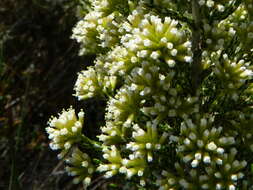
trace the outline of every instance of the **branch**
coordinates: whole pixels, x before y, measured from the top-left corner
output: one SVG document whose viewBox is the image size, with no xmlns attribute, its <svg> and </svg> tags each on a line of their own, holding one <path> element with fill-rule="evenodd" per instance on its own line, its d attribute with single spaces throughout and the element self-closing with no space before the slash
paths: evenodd
<svg viewBox="0 0 253 190">
<path fill-rule="evenodd" d="M 90 149 L 91 149 L 97 152 L 101 152 L 102 151 L 102 147 L 100 143 L 96 141 L 90 139 L 84 135 L 82 135 L 81 138 L 82 143 L 80 144 L 83 145 L 85 148 Z"/>
<path fill-rule="evenodd" d="M 202 42 L 201 37 L 201 28 L 202 22 L 201 24 L 200 9 L 199 5 L 197 1 L 198 0 L 192 0 L 192 9 L 193 21 L 194 23 L 192 29 L 192 46 L 193 58 L 192 73 L 192 77 L 193 93 L 196 94 L 196 92 L 201 80 L 200 81 L 201 65 L 201 53 L 202 55 L 201 46 L 202 46 L 201 43 Z"/>
</svg>

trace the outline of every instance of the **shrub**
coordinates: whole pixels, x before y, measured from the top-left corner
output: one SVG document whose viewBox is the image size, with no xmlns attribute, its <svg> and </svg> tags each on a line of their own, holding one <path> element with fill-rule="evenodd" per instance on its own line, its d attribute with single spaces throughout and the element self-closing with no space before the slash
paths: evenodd
<svg viewBox="0 0 253 190">
<path fill-rule="evenodd" d="M 253 189 L 252 180 L 252 175 L 250 171 L 253 142 L 252 75 L 253 10 L 252 2 L 248 0 L 215 1 L 209 0 L 174 1 L 160 0 L 146 1 L 130 0 L 96 0 L 90 2 L 90 10 L 83 19 L 79 21 L 73 31 L 72 38 L 80 43 L 80 55 L 89 54 L 97 54 L 94 65 L 79 73 L 77 81 L 74 88 L 76 97 L 81 101 L 91 98 L 95 98 L 108 101 L 105 111 L 105 124 L 99 128 L 100 132 L 96 137 L 88 138 L 89 134 L 84 135 L 86 129 L 82 127 L 84 114 L 82 110 L 76 115 L 74 109 L 65 110 L 57 117 L 50 118 L 49 125 L 46 129 L 52 142 L 50 148 L 60 150 L 59 158 L 65 160 L 67 164 L 66 170 L 70 175 L 75 176 L 74 183 L 82 182 L 86 186 L 93 185 L 92 180 L 99 176 L 104 177 L 101 183 L 110 184 L 119 189 L 131 189 L 188 190 L 194 189 L 213 190 L 220 190 Z"/>
</svg>

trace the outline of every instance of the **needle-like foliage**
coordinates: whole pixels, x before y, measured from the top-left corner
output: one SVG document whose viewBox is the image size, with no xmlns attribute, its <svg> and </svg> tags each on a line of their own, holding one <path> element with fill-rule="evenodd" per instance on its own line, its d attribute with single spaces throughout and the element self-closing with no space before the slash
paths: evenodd
<svg viewBox="0 0 253 190">
<path fill-rule="evenodd" d="M 253 129 L 252 86 L 253 72 L 252 67 L 253 45 L 253 2 L 249 0 L 231 0 L 227 1 L 199 0 L 141 0 L 96 0 L 91 2 L 91 11 L 74 27 L 72 36 L 80 45 L 80 55 L 93 53 L 97 55 L 94 65 L 79 73 L 77 81 L 74 88 L 76 97 L 83 102 L 89 98 L 101 98 L 107 101 L 107 106 L 105 112 L 105 125 L 100 128 L 101 134 L 95 139 L 89 139 L 79 132 L 79 127 L 82 123 L 77 120 L 73 110 L 63 111 L 59 117 L 50 120 L 49 137 L 53 139 L 53 148 L 65 151 L 70 150 L 70 145 L 81 147 L 74 152 L 74 158 L 69 158 L 73 166 L 67 170 L 72 175 L 79 176 L 75 182 L 82 180 L 87 187 L 92 180 L 92 175 L 103 175 L 107 182 L 114 178 L 127 180 L 119 180 L 115 184 L 135 189 L 184 190 L 247 190 L 253 188 L 253 182 L 250 170 L 252 161 L 253 141 Z M 87 145 L 94 147 L 95 153 L 88 150 Z"/>
</svg>

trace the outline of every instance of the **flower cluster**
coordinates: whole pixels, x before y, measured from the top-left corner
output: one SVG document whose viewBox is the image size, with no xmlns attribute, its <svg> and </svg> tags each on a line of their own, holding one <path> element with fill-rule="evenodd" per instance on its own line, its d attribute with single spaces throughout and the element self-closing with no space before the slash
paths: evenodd
<svg viewBox="0 0 253 190">
<path fill-rule="evenodd" d="M 114 76 L 104 76 L 102 72 L 97 72 L 94 68 L 90 67 L 89 69 L 80 73 L 79 72 L 78 78 L 76 82 L 74 90 L 76 91 L 75 97 L 76 96 L 80 100 L 90 98 L 95 96 L 99 96 L 102 97 L 110 94 L 114 91 L 116 83 L 116 77 Z"/>
<path fill-rule="evenodd" d="M 162 145 L 166 139 L 168 135 L 168 134 L 164 132 L 160 138 L 158 136 L 157 128 L 155 124 L 152 125 L 149 121 L 146 125 L 147 131 L 145 131 L 137 125 L 134 125 L 133 128 L 134 130 L 132 134 L 134 141 L 127 144 L 126 147 L 132 151 L 133 151 L 133 155 L 131 155 L 132 157 L 137 158 L 146 158 L 148 162 L 152 162 L 153 160 L 153 152 L 156 150 L 160 150 Z"/>
<path fill-rule="evenodd" d="M 128 179 L 135 175 L 137 175 L 142 178 L 146 164 L 145 160 L 144 160 L 140 158 L 136 158 L 133 156 L 129 155 L 129 158 L 122 158 L 118 149 L 114 145 L 109 147 L 104 147 L 103 152 L 104 152 L 103 157 L 110 163 L 106 164 L 102 164 L 96 169 L 101 172 L 105 172 L 106 170 L 105 177 L 108 178 L 120 173 L 125 174 Z M 142 179 L 139 183 L 144 183 Z"/>
<path fill-rule="evenodd" d="M 253 74 L 252 69 L 252 65 L 251 67 L 250 62 L 246 62 L 243 58 L 238 60 L 236 58 L 233 60 L 229 59 L 228 55 L 227 54 L 223 54 L 219 61 L 213 61 L 216 65 L 215 64 L 216 68 L 215 67 L 214 72 L 219 78 L 220 79 L 224 89 L 226 89 L 227 93 L 232 95 L 234 99 L 238 99 L 238 89 L 244 85 L 246 81 L 252 79 Z M 214 54 L 213 57 L 221 57 Z"/>
<path fill-rule="evenodd" d="M 129 189 L 190 190 L 220 190 L 253 189 L 253 183 L 251 179 L 250 167 L 253 148 L 253 112 L 252 53 L 253 31 L 252 2 L 248 0 L 239 1 L 187 0 L 156 0 L 152 1 L 146 0 L 90 0 L 91 10 L 74 28 L 72 37 L 80 43 L 80 54 L 98 54 L 93 65 L 80 72 L 74 88 L 76 97 L 80 100 L 95 98 L 106 100 L 105 119 L 104 125 L 100 127 L 100 134 L 95 139 L 90 139 L 82 134 L 81 129 L 83 118 L 83 111 L 79 113 L 77 118 L 72 108 L 62 113 L 58 118 L 52 118 L 47 129 L 51 143 L 52 148 L 73 152 L 71 157 L 65 159 L 68 164 L 67 171 L 74 176 L 74 183 L 82 182 L 86 185 L 92 185 L 93 176 L 102 175 L 106 182 L 113 182 L 121 188 L 122 179 Z M 73 143 L 77 143 L 80 149 L 69 150 Z M 119 180 L 115 182 L 114 177 Z"/>
<path fill-rule="evenodd" d="M 79 21 L 76 26 L 73 30 L 72 38 L 76 40 L 77 42 L 81 44 L 81 48 L 79 54 L 81 55 L 85 54 L 96 53 L 104 51 L 114 45 L 119 41 L 118 34 L 119 36 L 118 26 L 122 20 L 122 13 L 118 11 L 122 10 L 124 6 L 128 7 L 127 5 L 127 1 L 123 1 L 99 0 L 91 1 L 92 6 L 93 10 L 86 15 L 83 20 Z"/>
<path fill-rule="evenodd" d="M 97 12 L 91 12 L 85 16 L 84 20 L 79 21 L 76 26 L 73 30 L 73 34 L 72 37 L 74 40 L 75 38 L 78 43 L 82 43 L 83 49 L 82 47 L 79 53 L 81 55 L 88 53 L 91 53 L 96 51 L 99 49 L 97 35 L 98 37 L 98 32 L 96 28 L 97 28 L 98 24 L 98 20 L 101 16 L 101 14 Z M 88 47 L 90 48 L 85 48 Z"/>
<path fill-rule="evenodd" d="M 91 177 L 95 170 L 95 168 L 91 161 L 90 157 L 85 153 L 84 153 L 77 148 L 73 151 L 71 157 L 67 158 L 66 161 L 69 166 L 66 167 L 66 170 L 70 176 L 76 176 L 73 181 L 77 184 L 81 182 L 83 182 L 84 185 L 88 186 L 91 182 Z"/>
<path fill-rule="evenodd" d="M 68 150 L 70 149 L 73 144 L 80 141 L 80 137 L 82 136 L 81 130 L 82 130 L 83 121 L 84 117 L 84 112 L 82 111 L 81 110 L 78 114 L 78 119 L 76 116 L 75 111 L 73 108 L 69 108 L 67 111 L 63 110 L 59 117 L 53 117 L 49 120 L 48 125 L 49 123 L 49 127 L 46 128 L 46 130 L 49 136 L 48 136 L 52 141 L 50 144 L 51 149 L 54 150 L 62 150 L 61 154 L 59 154 L 59 158 L 63 157 Z"/>
<path fill-rule="evenodd" d="M 197 126 L 189 119 L 181 124 L 181 135 L 178 141 L 180 145 L 178 149 L 179 156 L 183 158 L 181 159 L 186 163 L 190 162 L 192 168 L 197 168 L 201 161 L 205 164 L 210 164 L 211 162 L 215 162 L 219 165 L 222 165 L 223 162 L 220 156 L 223 155 L 225 149 L 223 148 L 234 144 L 236 140 L 232 137 L 226 137 L 221 135 L 222 131 L 222 127 L 216 128 L 211 126 L 213 118 L 210 116 L 209 121 L 205 118 L 202 118 Z"/>
</svg>

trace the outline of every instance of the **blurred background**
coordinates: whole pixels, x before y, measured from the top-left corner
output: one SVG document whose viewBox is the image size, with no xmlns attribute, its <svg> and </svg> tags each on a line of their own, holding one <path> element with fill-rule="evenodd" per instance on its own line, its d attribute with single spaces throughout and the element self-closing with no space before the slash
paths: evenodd
<svg viewBox="0 0 253 190">
<path fill-rule="evenodd" d="M 86 108 L 86 116 L 85 127 L 90 134 L 97 130 L 96 126 L 100 124 L 104 105 L 96 100 L 90 100 L 83 103 L 77 102 L 75 97 L 72 96 L 73 92 L 73 87 L 77 77 L 77 73 L 92 63 L 95 56 L 78 57 L 78 45 L 74 41 L 70 39 L 73 27 L 86 11 L 86 5 L 79 0 L 0 0 L 0 189 L 6 190 L 19 189 L 54 190 L 61 189 L 81 189 L 81 187 L 73 185 L 71 179 L 64 172 L 64 164 L 57 159 L 57 153 L 50 150 L 48 146 L 49 141 L 45 132 L 45 128 L 48 120 L 51 115 L 57 115 L 63 108 L 67 108 L 71 105 L 77 109 Z M 101 112 L 97 111 L 101 108 Z"/>
</svg>

